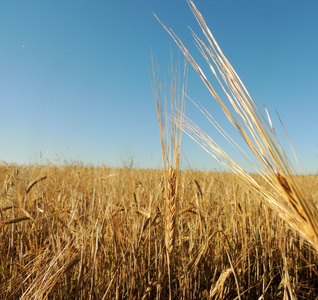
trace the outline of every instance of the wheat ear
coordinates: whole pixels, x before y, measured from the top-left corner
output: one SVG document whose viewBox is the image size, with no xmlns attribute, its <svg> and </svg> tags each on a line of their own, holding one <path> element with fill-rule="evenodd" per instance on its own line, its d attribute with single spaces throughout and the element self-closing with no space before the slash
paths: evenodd
<svg viewBox="0 0 318 300">
<path fill-rule="evenodd" d="M 229 102 L 224 102 L 211 84 L 203 70 L 189 52 L 182 42 L 173 31 L 168 29 L 161 23 L 171 36 L 197 72 L 213 97 L 218 103 L 229 120 L 240 134 L 253 155 L 253 159 L 242 150 L 239 146 L 223 129 L 203 107 L 198 106 L 201 111 L 219 132 L 248 162 L 263 178 L 272 189 L 266 189 L 253 179 L 251 175 L 246 172 L 207 134 L 192 122 L 184 117 L 175 120 L 187 133 L 193 139 L 224 166 L 242 179 L 272 207 L 287 223 L 301 234 L 318 252 L 318 212 L 311 195 L 307 188 L 300 182 L 300 178 L 283 148 L 276 133 L 268 112 L 265 107 L 265 115 L 261 112 L 232 66 L 223 53 L 202 16 L 194 4 L 192 0 L 187 0 L 190 7 L 208 43 L 204 42 L 192 31 L 197 47 L 220 85 L 226 97 Z"/>
<path fill-rule="evenodd" d="M 165 240 L 165 244 L 170 257 L 171 254 L 174 246 L 174 234 L 175 230 L 176 212 L 176 174 L 174 169 L 170 166 L 169 165 L 168 172 L 167 188 L 166 199 L 166 219 Z"/>
<path fill-rule="evenodd" d="M 167 105 L 167 97 L 166 93 L 163 89 L 160 77 L 159 66 L 155 67 L 153 59 L 152 60 L 153 82 L 152 87 L 157 110 L 158 121 L 160 133 L 165 188 L 166 210 L 165 237 L 165 243 L 167 258 L 167 262 L 169 282 L 169 299 L 172 299 L 171 278 L 171 256 L 173 251 L 176 222 L 178 176 L 180 160 L 182 129 L 171 119 L 183 117 L 185 108 L 185 93 L 187 85 L 187 64 L 184 65 L 182 87 L 180 81 L 180 68 L 174 69 L 172 55 L 171 56 L 170 85 L 170 112 Z"/>
</svg>

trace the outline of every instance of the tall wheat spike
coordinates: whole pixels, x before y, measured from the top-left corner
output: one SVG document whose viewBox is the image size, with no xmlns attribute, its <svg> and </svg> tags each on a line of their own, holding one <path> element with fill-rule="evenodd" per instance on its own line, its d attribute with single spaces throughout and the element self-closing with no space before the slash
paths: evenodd
<svg viewBox="0 0 318 300">
<path fill-rule="evenodd" d="M 225 139 L 240 153 L 271 187 L 273 191 L 266 189 L 253 179 L 251 175 L 244 171 L 215 141 L 196 125 L 184 116 L 174 119 L 176 123 L 183 127 L 184 131 L 204 149 L 229 170 L 241 178 L 257 193 L 266 200 L 271 207 L 293 228 L 298 231 L 318 252 L 318 212 L 311 195 L 302 182 L 281 144 L 277 136 L 267 109 L 265 107 L 265 115 L 261 112 L 232 66 L 223 53 L 203 17 L 198 10 L 192 0 L 187 1 L 205 37 L 206 43 L 202 40 L 191 30 L 196 43 L 197 47 L 220 85 L 228 101 L 222 100 L 204 72 L 182 42 L 172 30 L 167 28 L 156 16 L 158 20 L 171 36 L 199 75 L 211 94 L 221 107 L 223 111 L 234 127 L 240 134 L 252 153 L 254 159 L 250 158 L 202 106 L 197 105 L 201 111 Z"/>
<path fill-rule="evenodd" d="M 152 88 L 157 110 L 161 144 L 165 188 L 166 208 L 165 241 L 167 260 L 169 283 L 169 300 L 172 296 L 171 283 L 171 255 L 173 250 L 174 244 L 175 229 L 177 205 L 177 191 L 178 183 L 177 179 L 179 170 L 182 132 L 181 127 L 171 120 L 176 118 L 182 120 L 185 109 L 185 97 L 187 85 L 187 67 L 186 62 L 183 69 L 182 84 L 180 81 L 180 67 L 174 68 L 172 54 L 171 55 L 170 84 L 169 88 L 170 92 L 170 117 L 167 102 L 166 90 L 163 87 L 160 78 L 160 74 L 159 67 L 154 64 L 153 57 L 152 60 L 153 82 Z"/>
</svg>

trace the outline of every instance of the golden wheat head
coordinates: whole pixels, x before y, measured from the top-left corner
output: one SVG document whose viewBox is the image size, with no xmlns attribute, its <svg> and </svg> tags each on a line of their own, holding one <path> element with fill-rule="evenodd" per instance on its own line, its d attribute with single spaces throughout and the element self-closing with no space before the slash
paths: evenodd
<svg viewBox="0 0 318 300">
<path fill-rule="evenodd" d="M 187 66 L 185 62 L 184 68 L 182 84 L 180 82 L 180 69 L 174 70 L 172 55 L 171 56 L 170 87 L 170 112 L 167 103 L 167 96 L 163 90 L 161 81 L 160 80 L 159 68 L 155 69 L 154 62 L 152 59 L 153 81 L 153 92 L 157 110 L 158 121 L 160 133 L 165 189 L 166 209 L 165 242 L 167 257 L 167 261 L 169 280 L 169 300 L 172 296 L 171 283 L 171 256 L 174 246 L 174 241 L 177 205 L 177 188 L 181 146 L 182 128 L 172 120 L 176 118 L 181 119 L 184 114 L 185 106 L 185 94 L 187 83 Z"/>
</svg>

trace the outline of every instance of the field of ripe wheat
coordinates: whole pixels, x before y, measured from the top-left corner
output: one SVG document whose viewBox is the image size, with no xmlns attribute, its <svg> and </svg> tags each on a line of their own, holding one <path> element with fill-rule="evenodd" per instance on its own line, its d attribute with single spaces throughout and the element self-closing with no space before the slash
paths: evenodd
<svg viewBox="0 0 318 300">
<path fill-rule="evenodd" d="M 167 299 L 169 291 L 167 268 L 167 252 L 165 248 L 165 188 L 162 170 L 116 169 L 75 165 L 66 167 L 44 166 L 0 166 L 1 191 L 0 212 L 0 299 Z M 226 173 L 213 173 L 193 171 L 181 171 L 178 176 L 179 184 L 176 219 L 174 231 L 174 248 L 171 254 L 171 290 L 173 299 L 287 299 L 295 297 L 299 299 L 316 299 L 318 278 L 317 256 L 310 245 L 291 229 L 269 208 L 264 200 L 253 193 L 233 175 Z M 305 176 L 304 180 L 313 193 L 314 199 L 318 199 L 318 176 Z M 262 185 L 266 185 L 259 176 L 253 176 Z"/>
</svg>

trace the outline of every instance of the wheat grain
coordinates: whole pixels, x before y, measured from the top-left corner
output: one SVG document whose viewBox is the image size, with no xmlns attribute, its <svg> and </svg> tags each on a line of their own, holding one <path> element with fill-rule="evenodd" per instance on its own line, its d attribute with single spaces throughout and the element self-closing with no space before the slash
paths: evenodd
<svg viewBox="0 0 318 300">
<path fill-rule="evenodd" d="M 168 171 L 168 182 L 167 186 L 166 205 L 166 218 L 165 243 L 168 253 L 171 255 L 173 249 L 174 243 L 175 222 L 176 218 L 176 174 L 174 170 L 171 166 L 169 166 Z"/>
</svg>

